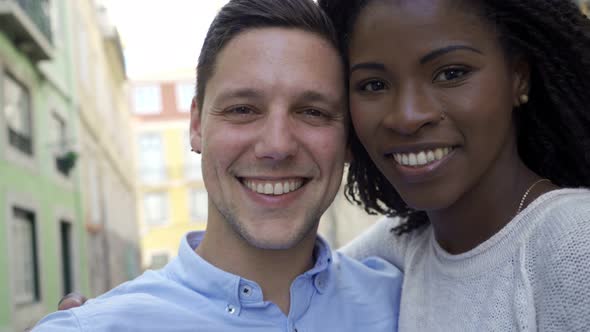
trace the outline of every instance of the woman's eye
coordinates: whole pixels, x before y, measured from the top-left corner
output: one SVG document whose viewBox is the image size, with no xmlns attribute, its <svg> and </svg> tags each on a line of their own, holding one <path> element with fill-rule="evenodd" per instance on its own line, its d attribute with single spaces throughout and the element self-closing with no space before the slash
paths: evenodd
<svg viewBox="0 0 590 332">
<path fill-rule="evenodd" d="M 369 92 L 375 92 L 383 90 L 386 88 L 385 83 L 381 81 L 375 80 L 364 83 L 360 86 L 360 90 L 362 91 Z"/>
<path fill-rule="evenodd" d="M 436 82 L 443 82 L 452 81 L 460 78 L 464 76 L 469 73 L 469 71 L 465 69 L 461 68 L 450 68 L 445 70 L 444 70 L 437 75 L 434 80 Z"/>
</svg>

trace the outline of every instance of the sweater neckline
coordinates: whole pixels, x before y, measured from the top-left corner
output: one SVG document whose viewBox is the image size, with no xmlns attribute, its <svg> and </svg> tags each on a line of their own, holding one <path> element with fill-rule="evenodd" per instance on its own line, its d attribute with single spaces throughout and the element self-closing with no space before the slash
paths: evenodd
<svg viewBox="0 0 590 332">
<path fill-rule="evenodd" d="M 430 249 L 433 253 L 434 263 L 437 269 L 447 276 L 454 277 L 465 277 L 478 275 L 489 271 L 492 267 L 507 261 L 514 256 L 516 250 L 522 246 L 522 241 L 525 241 L 529 233 L 527 230 L 535 227 L 546 206 L 545 202 L 550 201 L 560 196 L 578 192 L 585 189 L 579 189 L 565 188 L 550 191 L 539 196 L 517 215 L 497 233 L 471 250 L 460 254 L 452 254 L 443 249 L 436 240 L 432 226 L 430 226 L 429 237 Z"/>
</svg>

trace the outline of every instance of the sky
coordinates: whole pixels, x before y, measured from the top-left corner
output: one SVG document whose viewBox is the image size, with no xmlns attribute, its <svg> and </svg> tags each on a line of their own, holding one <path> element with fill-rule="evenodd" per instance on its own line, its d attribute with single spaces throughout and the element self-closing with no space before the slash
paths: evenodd
<svg viewBox="0 0 590 332">
<path fill-rule="evenodd" d="M 119 31 L 123 44 L 128 77 L 132 79 L 139 79 L 173 71 L 184 70 L 194 70 L 207 28 L 219 10 L 228 0 L 101 0 L 108 11 L 108 15 Z"/>
</svg>

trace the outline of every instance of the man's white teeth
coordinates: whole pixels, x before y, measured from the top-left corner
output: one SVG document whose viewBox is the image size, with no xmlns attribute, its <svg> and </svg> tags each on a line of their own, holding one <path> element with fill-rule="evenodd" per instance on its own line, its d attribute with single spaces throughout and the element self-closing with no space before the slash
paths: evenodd
<svg viewBox="0 0 590 332">
<path fill-rule="evenodd" d="M 428 150 L 422 151 L 415 153 L 394 153 L 393 156 L 397 163 L 404 166 L 423 166 L 442 159 L 451 152 L 454 148 L 449 147 L 445 148 L 440 148 L 433 150 Z"/>
<path fill-rule="evenodd" d="M 244 181 L 245 185 L 251 190 L 258 193 L 268 195 L 280 195 L 292 192 L 298 189 L 303 185 L 303 181 L 299 179 L 297 180 L 269 181 L 249 180 Z"/>
</svg>

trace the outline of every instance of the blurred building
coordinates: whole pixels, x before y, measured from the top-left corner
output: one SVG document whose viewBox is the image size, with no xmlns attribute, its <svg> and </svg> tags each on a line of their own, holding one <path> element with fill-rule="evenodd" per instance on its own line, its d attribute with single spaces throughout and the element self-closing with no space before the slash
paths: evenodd
<svg viewBox="0 0 590 332">
<path fill-rule="evenodd" d="M 52 2 L 40 0 L 1 0 L 0 6 L 0 244 L 0 331 L 19 331 L 35 322 L 50 309 L 54 309 L 59 298 L 66 292 L 76 289 L 87 290 L 87 258 L 83 253 L 86 246 L 84 236 L 79 179 L 76 163 L 76 105 L 73 91 L 72 68 L 70 64 L 72 47 L 69 37 L 69 13 L 63 2 Z"/>
<path fill-rule="evenodd" d="M 104 20 L 103 11 L 96 7 L 94 1 L 0 0 L 0 245 L 0 331 L 21 331 L 55 309 L 58 301 L 64 294 L 74 290 L 93 295 L 92 290 L 102 291 L 139 273 L 139 259 L 131 150 L 124 151 L 128 142 L 129 124 L 123 62 L 116 33 Z M 94 246 L 96 233 L 103 237 L 99 241 L 104 247 Z M 109 259 L 103 257 L 108 247 L 111 251 Z M 100 281 L 105 287 L 94 287 Z"/>
<path fill-rule="evenodd" d="M 580 7 L 580 8 L 585 15 L 589 15 L 590 13 L 590 1 L 586 0 L 575 0 L 575 1 Z"/>
<path fill-rule="evenodd" d="M 80 170 L 84 212 L 83 221 L 86 229 L 90 296 L 101 294 L 123 282 L 135 277 L 140 273 L 140 253 L 135 201 L 135 170 L 132 145 L 132 135 L 131 116 L 126 73 L 121 42 L 117 31 L 110 21 L 106 11 L 99 1 L 84 0 L 68 2 L 72 6 L 73 16 L 71 37 L 75 46 L 72 62 L 75 68 L 74 83 L 76 90 L 76 102 L 79 124 Z"/>
<path fill-rule="evenodd" d="M 163 74 L 153 78 L 147 77 L 133 82 L 132 94 L 133 98 L 133 110 L 135 115 L 134 144 L 136 148 L 138 183 L 138 192 L 137 201 L 143 259 L 143 268 L 160 268 L 176 255 L 181 238 L 188 231 L 204 229 L 207 217 L 207 196 L 202 179 L 200 155 L 190 151 L 189 137 L 190 106 L 195 89 L 193 70 L 181 70 L 177 72 Z"/>
<path fill-rule="evenodd" d="M 325 212 L 320 221 L 319 232 L 330 244 L 333 249 L 337 249 L 346 244 L 369 227 L 383 216 L 377 215 L 369 215 L 360 207 L 353 204 L 346 200 L 344 193 L 344 184 L 346 181 L 346 176 L 345 174 L 341 188 L 329 209 Z"/>
</svg>

